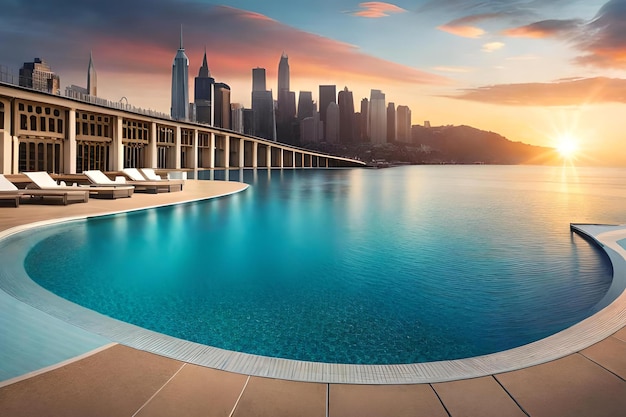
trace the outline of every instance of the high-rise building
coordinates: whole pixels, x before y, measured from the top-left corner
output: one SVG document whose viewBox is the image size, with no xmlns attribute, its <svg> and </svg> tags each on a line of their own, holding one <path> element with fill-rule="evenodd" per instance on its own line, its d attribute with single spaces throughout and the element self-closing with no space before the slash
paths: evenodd
<svg viewBox="0 0 626 417">
<path fill-rule="evenodd" d="M 312 98 L 312 93 L 309 91 L 300 91 L 299 96 L 297 114 L 297 119 L 301 121 L 302 120 L 307 117 L 313 117 L 315 110 L 315 104 Z"/>
<path fill-rule="evenodd" d="M 319 98 L 318 102 L 319 104 L 320 120 L 325 123 L 326 121 L 326 112 L 327 108 L 330 103 L 336 103 L 336 85 L 319 85 Z"/>
<path fill-rule="evenodd" d="M 236 131 L 234 132 L 244 133 L 244 109 L 242 104 L 238 103 L 231 103 L 231 130 Z"/>
<path fill-rule="evenodd" d="M 387 133 L 387 118 L 385 102 L 385 94 L 378 90 L 371 89 L 371 92 L 369 106 L 369 133 L 371 142 L 375 144 L 381 144 L 386 143 Z"/>
<path fill-rule="evenodd" d="M 185 53 L 183 42 L 183 37 L 182 26 L 181 24 L 180 45 L 174 60 L 172 70 L 171 108 L 171 117 L 176 120 L 189 120 L 189 101 L 188 74 L 189 60 Z"/>
<path fill-rule="evenodd" d="M 326 116 L 325 131 L 325 141 L 331 143 L 337 143 L 339 140 L 340 118 L 340 114 L 339 107 L 337 103 L 330 103 L 327 108 Z"/>
<path fill-rule="evenodd" d="M 90 52 L 89 64 L 88 65 L 87 86 L 87 90 L 89 95 L 95 97 L 97 96 L 97 76 L 94 65 L 93 61 L 92 52 Z"/>
<path fill-rule="evenodd" d="M 279 141 L 286 143 L 295 144 L 297 140 L 295 128 L 296 126 L 295 120 L 296 114 L 295 93 L 290 91 L 290 75 L 288 57 L 284 52 L 281 56 L 278 68 L 277 112 L 276 116 L 277 132 L 277 137 Z"/>
<path fill-rule="evenodd" d="M 295 96 L 295 92 L 284 90 L 280 90 L 278 93 L 278 97 L 276 113 L 277 135 L 277 139 L 283 143 L 296 144 L 297 141 L 295 129 L 297 128 Z"/>
<path fill-rule="evenodd" d="M 254 120 L 253 127 L 254 135 L 271 140 L 276 140 L 276 126 L 274 104 L 272 91 L 268 91 L 264 90 L 266 84 L 264 68 L 255 68 L 252 70 L 253 80 L 252 103 L 253 116 Z"/>
<path fill-rule="evenodd" d="M 353 94 L 346 86 L 344 90 L 340 91 L 338 95 L 339 117 L 340 121 L 339 126 L 339 140 L 342 142 L 350 142 L 354 141 L 355 131 L 355 125 L 354 127 L 355 118 Z"/>
<path fill-rule="evenodd" d="M 40 58 L 36 58 L 31 62 L 25 62 L 23 66 L 19 71 L 19 85 L 25 87 L 58 95 L 60 94 L 60 77 L 52 71 L 49 65 L 45 61 Z"/>
<path fill-rule="evenodd" d="M 397 130 L 397 140 L 401 142 L 411 142 L 411 111 L 409 107 L 403 105 L 399 105 L 396 110 Z"/>
<path fill-rule="evenodd" d="M 253 83 L 252 86 L 252 91 L 266 91 L 266 72 L 265 68 L 261 68 L 257 67 L 252 70 Z"/>
<path fill-rule="evenodd" d="M 214 117 L 213 105 L 214 99 L 214 88 L 215 80 L 211 76 L 207 61 L 206 50 L 205 48 L 202 65 L 199 70 L 198 76 L 194 80 L 194 101 L 196 109 L 196 121 L 200 123 L 205 123 L 213 126 L 215 122 Z"/>
<path fill-rule="evenodd" d="M 283 52 L 280 59 L 279 63 L 278 72 L 278 91 L 285 90 L 290 91 L 290 73 L 289 69 L 288 56 Z"/>
<path fill-rule="evenodd" d="M 387 141 L 392 142 L 396 141 L 396 116 L 395 103 L 389 102 L 387 108 Z"/>
<path fill-rule="evenodd" d="M 361 132 L 360 141 L 369 141 L 370 136 L 369 134 L 370 130 L 369 119 L 369 102 L 367 98 L 363 98 L 361 101 L 361 120 L 360 127 Z"/>
<path fill-rule="evenodd" d="M 231 128 L 231 118 L 230 87 L 224 83 L 214 83 L 214 126 L 229 129 Z"/>
</svg>

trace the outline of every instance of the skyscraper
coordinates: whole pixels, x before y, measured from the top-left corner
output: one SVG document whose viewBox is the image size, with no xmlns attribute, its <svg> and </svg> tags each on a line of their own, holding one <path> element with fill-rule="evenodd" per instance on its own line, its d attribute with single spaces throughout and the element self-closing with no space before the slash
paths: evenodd
<svg viewBox="0 0 626 417">
<path fill-rule="evenodd" d="M 313 113 L 315 112 L 315 105 L 312 98 L 312 92 L 308 91 L 300 91 L 299 96 L 297 114 L 297 119 L 301 121 L 305 118 L 309 117 L 313 117 Z"/>
<path fill-rule="evenodd" d="M 214 83 L 214 126 L 229 129 L 231 128 L 231 119 L 230 88 L 226 83 Z"/>
<path fill-rule="evenodd" d="M 387 117 L 385 103 L 385 94 L 378 90 L 371 89 L 369 108 L 369 127 L 370 139 L 373 144 L 381 144 L 386 143 L 387 133 Z"/>
<path fill-rule="evenodd" d="M 340 117 L 340 112 L 339 107 L 337 103 L 330 103 L 327 108 L 325 128 L 325 142 L 336 143 L 339 141 Z"/>
<path fill-rule="evenodd" d="M 289 91 L 290 89 L 290 74 L 289 69 L 288 56 L 283 52 L 280 59 L 279 63 L 278 72 L 278 91 L 284 90 Z"/>
<path fill-rule="evenodd" d="M 176 120 L 189 120 L 189 101 L 188 78 L 188 73 L 189 61 L 183 46 L 183 37 L 182 26 L 181 24 L 180 42 L 180 46 L 174 59 L 172 71 L 171 109 L 171 117 Z"/>
<path fill-rule="evenodd" d="M 399 105 L 396 110 L 397 130 L 397 140 L 401 142 L 411 142 L 411 111 L 409 107 L 403 105 Z"/>
<path fill-rule="evenodd" d="M 44 91 L 53 94 L 60 94 L 60 77 L 52 71 L 49 65 L 40 58 L 35 58 L 33 62 L 25 62 L 19 72 L 19 85 L 25 87 L 31 88 L 40 91 Z"/>
<path fill-rule="evenodd" d="M 394 142 L 396 139 L 396 116 L 395 103 L 389 102 L 387 108 L 387 142 Z"/>
<path fill-rule="evenodd" d="M 278 70 L 278 97 L 277 95 L 278 104 L 276 117 L 277 131 L 277 137 L 280 142 L 294 144 L 297 142 L 297 136 L 295 119 L 296 115 L 295 93 L 290 91 L 290 77 L 288 57 L 284 52 L 280 58 Z"/>
<path fill-rule="evenodd" d="M 340 91 L 338 95 L 339 117 L 340 120 L 339 125 L 339 140 L 342 142 L 351 142 L 354 140 L 355 128 L 354 124 L 355 118 L 353 94 L 346 86 L 344 90 Z"/>
<path fill-rule="evenodd" d="M 264 68 L 255 68 L 252 70 L 253 82 L 252 101 L 253 119 L 254 117 L 253 129 L 256 136 L 271 140 L 276 140 L 276 126 L 273 97 L 272 92 L 265 90 L 266 82 Z"/>
<path fill-rule="evenodd" d="M 89 64 L 88 65 L 87 85 L 87 89 L 88 95 L 95 97 L 97 96 L 97 76 L 93 62 L 92 52 L 90 52 Z"/>
<path fill-rule="evenodd" d="M 206 48 L 205 50 L 202 65 L 199 70 L 198 76 L 194 80 L 194 101 L 196 108 L 196 121 L 202 123 L 206 123 L 213 126 L 215 122 L 214 119 L 213 105 L 214 97 L 214 88 L 215 80 L 211 76 L 208 66 L 206 52 Z"/>
<path fill-rule="evenodd" d="M 320 120 L 325 123 L 326 121 L 326 112 L 327 108 L 330 103 L 336 103 L 336 85 L 319 85 L 319 104 Z"/>
<path fill-rule="evenodd" d="M 369 134 L 370 130 L 369 121 L 369 102 L 367 98 L 363 98 L 361 101 L 361 132 L 360 141 L 369 141 L 370 136 Z"/>
<path fill-rule="evenodd" d="M 266 72 L 265 68 L 261 68 L 257 67 L 252 70 L 252 91 L 266 91 Z"/>
</svg>

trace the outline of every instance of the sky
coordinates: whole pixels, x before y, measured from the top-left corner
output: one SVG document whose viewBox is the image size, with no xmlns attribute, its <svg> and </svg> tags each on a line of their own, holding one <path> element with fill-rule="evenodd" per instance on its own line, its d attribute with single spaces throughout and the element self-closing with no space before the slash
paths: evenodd
<svg viewBox="0 0 626 417">
<path fill-rule="evenodd" d="M 388 102 L 411 107 L 413 124 L 466 125 L 501 134 L 511 140 L 535 145 L 556 147 L 565 141 L 578 145 L 577 163 L 626 166 L 626 129 L 622 126 L 626 108 L 626 0 L 425 0 L 381 2 L 363 2 L 344 0 L 318 0 L 309 2 L 241 0 L 215 2 L 204 0 L 28 0 L 0 0 L 0 65 L 15 73 L 23 63 L 40 56 L 60 75 L 62 87 L 72 84 L 85 86 L 90 51 L 98 74 L 98 96 L 114 101 L 126 98 L 131 105 L 169 113 L 172 63 L 179 46 L 181 24 L 184 32 L 184 47 L 189 60 L 191 98 L 205 47 L 212 77 L 231 86 L 231 100 L 250 107 L 252 67 L 267 68 L 267 87 L 276 91 L 278 63 L 283 52 L 289 56 L 292 91 L 312 91 L 316 102 L 319 85 L 330 84 L 353 91 L 356 110 L 372 88 L 384 91 Z"/>
</svg>

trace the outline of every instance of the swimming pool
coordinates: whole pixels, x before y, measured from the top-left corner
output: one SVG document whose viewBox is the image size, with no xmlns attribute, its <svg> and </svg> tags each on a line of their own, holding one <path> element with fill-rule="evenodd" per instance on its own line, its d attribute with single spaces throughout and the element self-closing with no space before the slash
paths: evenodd
<svg viewBox="0 0 626 417">
<path fill-rule="evenodd" d="M 553 177 L 547 167 L 408 167 L 388 170 L 272 171 L 244 172 L 244 180 L 254 185 L 248 191 L 226 199 L 114 216 L 58 226 L 58 231 L 36 244 L 26 258 L 25 269 L 36 282 L 62 296 L 100 312 L 157 331 L 227 349 L 270 356 L 339 363 L 409 363 L 474 356 L 518 346 L 545 337 L 591 314 L 610 284 L 610 265 L 598 250 L 569 231 L 569 221 L 618 221 L 621 189 L 610 178 L 593 175 L 573 182 Z"/>
</svg>

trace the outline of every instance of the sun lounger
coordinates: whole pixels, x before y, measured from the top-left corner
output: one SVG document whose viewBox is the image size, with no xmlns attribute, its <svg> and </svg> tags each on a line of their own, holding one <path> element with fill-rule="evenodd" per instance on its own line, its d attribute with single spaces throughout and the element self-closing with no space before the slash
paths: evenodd
<svg viewBox="0 0 626 417">
<path fill-rule="evenodd" d="M 23 173 L 32 181 L 33 186 L 39 189 L 49 191 L 82 191 L 86 190 L 91 196 L 98 198 L 113 198 L 128 197 L 132 196 L 134 189 L 132 185 L 118 183 L 119 186 L 91 186 L 69 187 L 64 184 L 65 183 L 59 184 L 46 172 L 27 172 Z"/>
<path fill-rule="evenodd" d="M 135 185 L 138 191 L 140 190 L 144 190 L 148 192 L 169 192 L 182 191 L 184 182 L 180 180 L 167 180 L 161 179 L 161 177 L 155 174 L 153 169 L 143 168 L 141 171 L 135 168 L 124 168 L 122 172 L 132 180 L 128 183 Z"/>
<path fill-rule="evenodd" d="M 115 180 L 112 180 L 100 170 L 87 170 L 82 173 L 86 175 L 90 182 L 95 186 L 107 186 L 111 187 L 124 186 L 128 186 L 125 177 L 120 176 L 116 176 Z"/>
<path fill-rule="evenodd" d="M 60 199 L 64 205 L 74 202 L 87 202 L 89 198 L 89 192 L 85 190 L 81 190 L 77 188 L 71 189 L 52 189 L 48 190 L 42 189 L 19 189 L 3 175 L 0 173 L 0 199 L 7 200 L 5 199 L 14 200 L 16 208 L 18 207 L 21 200 L 25 197 L 29 197 L 28 201 L 32 202 L 34 201 L 41 202 L 45 199 Z"/>
</svg>

